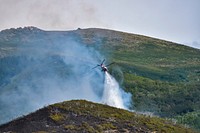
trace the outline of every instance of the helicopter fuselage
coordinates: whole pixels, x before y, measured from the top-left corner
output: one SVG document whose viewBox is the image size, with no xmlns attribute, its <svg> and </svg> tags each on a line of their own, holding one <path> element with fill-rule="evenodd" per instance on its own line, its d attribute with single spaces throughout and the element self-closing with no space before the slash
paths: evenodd
<svg viewBox="0 0 200 133">
<path fill-rule="evenodd" d="M 105 59 L 100 63 L 102 64 L 96 64 L 98 65 L 92 68 L 93 69 L 97 67 L 101 67 L 101 71 L 106 72 L 108 71 L 108 68 L 107 67 L 113 64 L 114 64 L 114 62 L 110 63 L 111 64 L 105 65 L 103 64 L 105 60 Z"/>
<path fill-rule="evenodd" d="M 103 65 L 101 65 L 102 72 L 103 71 L 105 72 L 108 71 L 107 67 Z"/>
</svg>

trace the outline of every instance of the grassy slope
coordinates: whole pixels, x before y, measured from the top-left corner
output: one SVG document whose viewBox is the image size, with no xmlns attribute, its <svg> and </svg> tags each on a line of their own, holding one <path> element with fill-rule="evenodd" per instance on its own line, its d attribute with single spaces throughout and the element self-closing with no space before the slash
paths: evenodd
<svg viewBox="0 0 200 133">
<path fill-rule="evenodd" d="M 200 111 L 200 81 L 200 50 L 191 48 L 186 46 L 153 38 L 120 32 L 110 31 L 109 30 L 105 31 L 97 29 L 90 29 L 86 30 L 78 31 L 81 36 L 83 42 L 91 44 L 95 44 L 96 48 L 109 57 L 110 61 L 114 61 L 118 67 L 120 67 L 123 73 L 124 81 L 122 85 L 125 90 L 131 92 L 133 95 L 134 109 L 141 111 L 145 111 L 144 110 L 153 112 L 158 115 L 168 117 L 183 116 L 190 112 Z M 200 129 L 200 126 L 197 124 L 193 125 L 192 122 L 181 121 L 178 119 L 179 121 Z M 92 40 L 100 37 L 101 42 L 97 43 Z M 198 122 L 200 117 L 198 116 Z"/>
<path fill-rule="evenodd" d="M 160 132 L 170 132 L 183 133 L 185 132 L 190 133 L 195 132 L 190 129 L 184 127 L 173 123 L 173 122 L 156 117 L 152 117 L 141 115 L 131 112 L 124 110 L 111 107 L 106 105 L 98 104 L 86 101 L 80 100 L 75 100 L 54 104 L 39 110 L 29 115 L 11 122 L 7 124 L 0 126 L 0 131 L 25 132 L 38 132 L 36 133 L 42 132 L 46 133 L 47 132 L 88 132 L 95 133 L 108 131 L 106 132 L 155 132 L 153 131 Z"/>
</svg>

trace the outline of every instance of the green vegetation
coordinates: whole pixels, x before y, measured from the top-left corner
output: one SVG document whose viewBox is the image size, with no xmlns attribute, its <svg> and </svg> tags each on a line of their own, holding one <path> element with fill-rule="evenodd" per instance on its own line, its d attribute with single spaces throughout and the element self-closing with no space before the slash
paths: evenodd
<svg viewBox="0 0 200 133">
<path fill-rule="evenodd" d="M 190 112 L 183 115 L 177 116 L 176 115 L 176 119 L 178 120 L 178 123 L 183 123 L 189 125 L 191 125 L 193 128 L 200 129 L 200 111 L 192 111 L 194 112 Z"/>
<path fill-rule="evenodd" d="M 38 61 L 33 58 L 27 57 L 26 49 L 34 45 L 40 44 L 44 45 L 49 43 L 49 35 L 54 34 L 61 39 L 71 35 L 76 41 L 84 44 L 88 47 L 96 48 L 105 58 L 111 62 L 114 60 L 115 64 L 108 69 L 116 78 L 120 83 L 121 87 L 126 91 L 132 94 L 132 108 L 137 111 L 149 111 L 157 115 L 165 118 L 176 119 L 179 123 L 186 124 L 200 130 L 200 114 L 199 116 L 200 107 L 200 50 L 174 43 L 144 36 L 108 30 L 98 29 L 83 29 L 75 31 L 65 32 L 48 32 L 37 29 L 31 31 L 27 28 L 21 28 L 2 31 L 0 35 L 0 80 L 0 85 L 2 88 L 13 80 L 12 78 L 26 68 L 25 64 L 33 65 Z M 80 101 L 74 104 L 79 104 L 81 108 L 73 108 L 73 104 L 66 108 L 65 103 L 61 104 L 55 105 L 64 110 L 72 110 L 78 115 L 85 115 L 92 113 L 92 117 L 102 117 L 107 119 L 124 121 L 126 120 L 130 121 L 134 118 L 137 119 L 138 115 L 121 110 L 110 112 L 111 109 L 106 107 L 102 109 L 95 104 L 90 104 Z M 67 67 L 59 57 L 51 56 L 49 52 L 50 57 L 45 59 L 47 66 L 52 66 L 57 68 L 55 74 L 67 79 L 67 75 L 71 74 L 68 65 Z M 168 132 L 181 131 L 167 125 L 163 125 L 157 121 L 160 118 L 155 118 L 147 121 L 146 115 L 142 123 L 134 123 L 145 125 L 153 131 L 157 131 L 156 128 L 159 128 L 159 132 Z M 94 126 L 85 124 L 92 132 L 97 127 L 99 132 L 107 127 L 103 124 L 105 124 L 113 130 L 115 130 L 116 125 L 105 123 L 96 127 Z M 69 117 L 58 114 L 53 114 L 49 117 L 56 122 L 61 122 Z M 48 71 L 37 69 L 39 66 L 33 71 L 47 76 L 56 76 L 54 75 L 48 75 Z M 66 124 L 66 129 L 78 128 L 74 127 L 70 124 Z M 23 52 L 17 52 L 16 46 L 21 46 Z M 8 89 L 21 89 L 12 86 Z M 27 80 L 32 80 L 30 79 L 34 74 L 28 76 Z M 30 75 L 26 71 L 22 74 Z M 6 116 L 4 112 L 1 116 Z M 53 62 L 57 62 L 56 66 Z M 119 68 L 116 71 L 115 67 Z M 111 113 L 109 115 L 105 112 Z M 83 102 L 84 108 L 82 105 Z"/>
<path fill-rule="evenodd" d="M 198 87 L 199 85 L 197 83 L 195 84 L 173 83 L 160 81 L 158 80 L 151 80 L 151 79 L 133 75 L 129 74 L 125 74 L 126 81 L 124 84 L 125 88 L 133 94 L 133 100 L 135 101 L 135 105 L 134 105 L 136 109 L 141 110 L 151 111 L 163 116 L 171 117 L 189 112 L 200 109 L 199 104 L 200 99 L 198 95 L 200 91 Z"/>
<path fill-rule="evenodd" d="M 160 116 L 167 117 L 176 118 L 177 115 L 183 115 L 191 112 L 200 110 L 200 81 L 199 83 L 200 76 L 199 72 L 200 68 L 200 50 L 190 50 L 176 51 L 164 49 L 162 52 L 156 52 L 155 49 L 150 49 L 146 46 L 147 51 L 137 52 L 135 49 L 131 52 L 122 51 L 114 53 L 113 57 L 113 61 L 117 62 L 123 72 L 124 76 L 124 82 L 122 86 L 127 91 L 132 93 L 133 97 L 134 109 L 140 111 L 150 111 Z M 198 116 L 193 122 L 193 119 L 185 119 L 185 121 L 180 121 L 181 123 L 189 125 L 196 128 L 196 129 L 200 129 L 195 123 L 199 123 L 200 117 Z M 164 52 L 169 51 L 171 52 Z M 156 53 L 153 55 L 151 54 Z"/>
<path fill-rule="evenodd" d="M 66 125 L 63 127 L 67 130 L 75 130 L 77 127 L 73 125 Z"/>
<path fill-rule="evenodd" d="M 64 116 L 60 113 L 55 113 L 57 114 L 51 114 L 50 117 L 51 119 L 57 122 L 60 121 L 64 120 Z"/>
<path fill-rule="evenodd" d="M 96 130 L 86 122 L 81 123 L 83 124 L 76 126 L 78 125 L 65 125 L 65 127 L 64 127 L 66 131 L 80 131 L 80 132 L 84 131 L 90 133 L 98 133 L 98 130 Z"/>
<path fill-rule="evenodd" d="M 83 100 L 71 100 L 73 101 L 68 101 L 52 105 L 48 107 L 48 108 L 52 110 L 54 108 L 63 112 L 66 116 L 65 112 L 71 113 L 80 120 L 80 116 L 89 118 L 88 119 L 88 120 L 81 123 L 77 125 L 71 124 L 66 125 L 63 127 L 67 130 L 72 130 L 76 131 L 85 130 L 88 132 L 101 132 L 107 130 L 118 130 L 122 129 L 133 130 L 133 127 L 137 128 L 135 130 L 139 127 L 144 130 L 147 131 L 168 132 L 174 132 L 178 133 L 189 132 L 195 132 L 191 130 L 183 127 L 183 126 L 178 125 L 173 122 L 169 120 L 165 120 L 161 118 L 157 117 L 151 117 L 146 115 L 142 115 L 131 112 L 121 109 L 116 109 L 116 108 L 105 105 L 93 103 Z M 100 119 L 94 123 L 89 121 L 91 120 Z M 68 120 L 67 116 L 66 118 L 66 122 Z"/>
<path fill-rule="evenodd" d="M 114 124 L 108 123 L 104 123 L 96 126 L 100 129 L 100 132 L 102 130 L 107 130 L 114 129 L 118 128 L 113 125 Z"/>
<path fill-rule="evenodd" d="M 173 118 L 177 119 L 176 116 L 183 117 L 184 121 L 177 120 L 181 123 L 200 129 L 195 123 L 199 123 L 200 117 L 198 114 L 195 119 L 189 119 L 186 115 L 200 111 L 200 50 L 192 48 L 178 44 L 148 37 L 112 31 L 108 31 L 103 35 L 99 37 L 103 40 L 102 45 L 94 44 L 96 49 L 100 51 L 110 59 L 110 62 L 115 61 L 117 66 L 123 72 L 116 72 L 113 65 L 112 74 L 121 82 L 119 75 L 122 73 L 124 78 L 123 82 L 121 85 L 124 90 L 131 93 L 133 96 L 133 108 L 138 111 L 148 111 L 152 112 L 157 115 L 164 117 Z M 96 30 L 97 35 L 103 31 L 96 29 L 88 29 L 84 35 L 90 36 L 91 32 Z M 82 36 L 84 42 L 85 36 Z"/>
</svg>

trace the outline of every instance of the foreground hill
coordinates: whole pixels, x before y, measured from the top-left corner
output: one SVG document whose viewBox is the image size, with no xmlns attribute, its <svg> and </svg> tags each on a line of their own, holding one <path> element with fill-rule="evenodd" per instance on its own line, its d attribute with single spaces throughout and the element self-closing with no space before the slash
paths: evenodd
<svg viewBox="0 0 200 133">
<path fill-rule="evenodd" d="M 0 117 L 0 123 L 4 123 L 18 116 L 35 110 L 47 104 L 62 101 L 67 98 L 72 99 L 71 95 L 80 93 L 85 88 L 86 80 L 82 80 L 100 60 L 106 58 L 107 63 L 114 61 L 116 64 L 109 68 L 109 72 L 116 78 L 122 88 L 126 91 L 132 93 L 132 103 L 130 107 L 137 111 L 148 111 L 160 116 L 164 117 L 177 119 L 181 123 L 189 125 L 195 128 L 200 129 L 200 79 L 200 50 L 189 47 L 183 45 L 154 38 L 138 35 L 110 30 L 93 28 L 89 29 L 80 29 L 72 31 L 46 31 L 33 27 L 26 27 L 24 28 L 10 29 L 4 30 L 0 32 Z M 103 76 L 94 70 L 94 76 L 91 81 L 92 85 L 91 87 L 97 96 L 101 98 L 102 92 Z M 85 48 L 75 47 L 72 46 L 77 43 Z M 82 87 L 79 91 L 71 93 L 74 89 Z M 97 62 L 91 61 L 91 56 L 95 58 Z M 77 87 L 77 81 L 82 84 Z"/>
<path fill-rule="evenodd" d="M 105 132 L 144 132 L 148 133 L 153 132 L 163 132 L 190 133 L 195 132 L 190 129 L 184 127 L 173 123 L 167 120 L 161 119 L 160 118 L 141 115 L 135 113 L 120 109 L 115 108 L 105 105 L 90 102 L 81 100 L 75 100 L 71 101 L 68 101 L 51 105 L 28 115 L 8 123 L 4 125 L 0 126 L 0 132 L 10 132 L 25 133 L 29 133 L 33 132 L 36 133 L 59 132 L 88 132 L 92 133 Z"/>
</svg>

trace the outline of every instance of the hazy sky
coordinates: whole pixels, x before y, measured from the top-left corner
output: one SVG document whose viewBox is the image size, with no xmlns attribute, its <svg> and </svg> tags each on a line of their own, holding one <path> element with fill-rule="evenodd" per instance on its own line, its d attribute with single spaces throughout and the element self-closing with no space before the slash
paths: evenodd
<svg viewBox="0 0 200 133">
<path fill-rule="evenodd" d="M 171 41 L 189 45 L 191 46 L 200 48 L 200 0 L 75 0 L 7 0 L 0 0 L 0 30 L 11 28 L 21 27 L 28 26 L 35 26 L 47 30 L 70 30 L 79 28 L 91 28 L 89 27 L 105 28 L 140 34 L 158 38 Z"/>
</svg>

